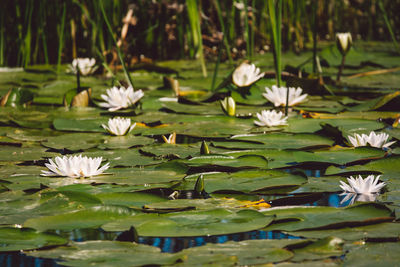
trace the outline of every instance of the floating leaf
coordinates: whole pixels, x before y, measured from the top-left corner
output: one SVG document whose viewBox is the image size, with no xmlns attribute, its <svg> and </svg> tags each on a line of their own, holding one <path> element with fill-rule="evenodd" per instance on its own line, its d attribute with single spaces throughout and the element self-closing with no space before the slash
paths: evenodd
<svg viewBox="0 0 400 267">
<path fill-rule="evenodd" d="M 51 234 L 39 233 L 33 229 L 27 228 L 13 228 L 5 227 L 0 229 L 0 251 L 13 251 L 28 250 L 46 247 L 66 244 L 69 241 L 59 236 Z"/>
<path fill-rule="evenodd" d="M 345 208 L 321 207 L 306 206 L 302 207 L 297 207 L 269 209 L 262 212 L 266 215 L 276 215 L 275 223 L 267 227 L 265 230 L 279 230 L 292 231 L 318 229 L 329 228 L 340 228 L 348 226 L 363 225 L 388 221 L 392 221 L 391 213 L 389 209 L 383 205 L 372 203 L 362 203 L 364 204 L 355 205 Z"/>
</svg>

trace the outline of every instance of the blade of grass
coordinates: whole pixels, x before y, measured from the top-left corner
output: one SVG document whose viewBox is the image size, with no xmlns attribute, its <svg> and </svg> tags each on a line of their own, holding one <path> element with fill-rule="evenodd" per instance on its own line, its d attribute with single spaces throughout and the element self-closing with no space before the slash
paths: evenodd
<svg viewBox="0 0 400 267">
<path fill-rule="evenodd" d="M 58 54 L 57 61 L 57 70 L 58 74 L 60 72 L 61 62 L 61 57 L 64 41 L 64 32 L 66 13 L 66 4 L 64 1 L 63 7 L 63 11 L 62 15 L 61 24 L 58 30 L 59 38 Z"/>
<path fill-rule="evenodd" d="M 217 62 L 216 62 L 214 71 L 212 80 L 211 91 L 214 91 L 216 80 L 219 68 L 221 57 L 221 44 L 219 44 L 218 49 L 218 53 Z"/>
<path fill-rule="evenodd" d="M 230 64 L 233 64 L 232 58 L 230 50 L 230 46 L 227 38 L 227 34 L 225 30 L 225 26 L 222 15 L 220 5 L 218 0 L 214 0 L 213 2 L 216 9 L 218 18 L 223 35 L 223 42 L 227 53 L 228 59 Z"/>
<path fill-rule="evenodd" d="M 203 51 L 202 39 L 200 23 L 200 19 L 197 1 L 195 0 L 186 0 L 188 16 L 189 18 L 190 29 L 194 47 L 195 47 L 195 56 L 198 57 L 201 65 L 202 71 L 204 77 L 207 77 L 207 72 L 205 64 L 204 56 Z"/>
<path fill-rule="evenodd" d="M 388 18 L 387 13 L 384 7 L 382 0 L 378 0 L 378 5 L 382 13 L 384 20 L 389 32 L 394 45 L 398 53 L 400 53 L 400 47 L 397 41 L 394 33 L 390 22 Z"/>
<path fill-rule="evenodd" d="M 273 46 L 274 66 L 275 66 L 277 86 L 280 87 L 281 85 L 281 32 L 280 28 L 281 24 L 281 16 L 282 4 L 281 0 L 277 0 L 277 6 L 274 0 L 268 0 L 268 6 L 270 22 L 271 34 L 272 32 Z"/>
<path fill-rule="evenodd" d="M 249 30 L 248 15 L 248 11 L 247 0 L 242 0 L 242 2 L 244 9 L 244 24 L 245 22 L 244 31 L 244 39 L 246 42 L 246 56 L 249 60 L 251 56 L 250 47 L 250 37 Z"/>
<path fill-rule="evenodd" d="M 1 12 L 0 19 L 0 66 L 4 66 L 5 64 L 5 26 L 4 26 L 5 24 L 4 19 L 5 21 L 4 15 L 5 9 L 3 8 Z"/>
<path fill-rule="evenodd" d="M 250 53 L 250 58 L 252 61 L 254 56 L 255 38 L 255 30 L 256 25 L 255 6 L 256 1 L 253 0 L 252 3 L 252 15 L 250 31 L 250 48 L 251 54 Z"/>
<path fill-rule="evenodd" d="M 124 73 L 130 85 L 130 86 L 134 87 L 131 77 L 127 69 L 120 49 L 114 36 L 113 31 L 106 14 L 103 5 L 103 0 L 100 0 L 100 8 L 101 10 L 108 29 L 111 36 L 114 44 L 117 51 L 118 56 L 120 60 Z"/>
<path fill-rule="evenodd" d="M 317 13 L 318 7 L 318 0 L 314 0 L 312 3 L 313 17 L 313 73 L 317 73 L 317 42 L 318 24 L 318 17 Z"/>
<path fill-rule="evenodd" d="M 33 2 L 28 1 L 28 5 L 27 8 L 25 12 L 25 19 L 27 27 L 26 33 L 24 39 L 23 45 L 24 49 L 23 60 L 23 66 L 26 67 L 30 64 L 31 52 L 31 48 L 32 36 L 31 32 L 32 28 L 32 16 L 34 5 L 33 7 Z"/>
</svg>

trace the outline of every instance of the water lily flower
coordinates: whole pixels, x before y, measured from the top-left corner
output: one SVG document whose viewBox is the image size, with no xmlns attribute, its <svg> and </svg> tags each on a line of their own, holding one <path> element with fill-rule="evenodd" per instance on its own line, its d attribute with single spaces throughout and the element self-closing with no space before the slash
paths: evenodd
<svg viewBox="0 0 400 267">
<path fill-rule="evenodd" d="M 273 85 L 271 90 L 267 87 L 265 88 L 266 92 L 267 93 L 262 93 L 264 97 L 275 105 L 275 107 L 282 106 L 286 106 L 287 87 L 278 87 L 274 85 Z M 302 90 L 299 86 L 297 89 L 293 87 L 289 87 L 289 99 L 288 103 L 290 107 L 291 106 L 298 104 L 302 102 L 306 99 L 307 95 L 308 94 L 301 94 Z"/>
<path fill-rule="evenodd" d="M 264 76 L 264 73 L 260 73 L 260 69 L 258 68 L 253 64 L 249 64 L 245 62 L 241 64 L 240 64 L 234 71 L 232 75 L 232 80 L 235 85 L 239 87 L 245 87 L 249 86 L 254 83 L 260 79 Z"/>
<path fill-rule="evenodd" d="M 102 127 L 110 133 L 110 134 L 115 135 L 122 136 L 130 132 L 136 125 L 136 123 L 132 124 L 131 123 L 131 119 L 127 118 L 123 118 L 117 117 L 112 119 L 110 118 L 108 122 L 108 125 L 102 124 Z"/>
<path fill-rule="evenodd" d="M 169 135 L 168 140 L 163 134 L 162 137 L 165 143 L 172 144 L 176 144 L 176 132 L 173 132 L 173 133 Z"/>
<path fill-rule="evenodd" d="M 347 54 L 350 49 L 352 45 L 352 38 L 351 33 L 347 32 L 345 33 L 336 33 L 336 43 L 339 50 L 342 55 L 343 55 Z"/>
<path fill-rule="evenodd" d="M 144 95 L 143 91 L 141 90 L 134 91 L 132 86 L 131 88 L 131 86 L 126 89 L 126 88 L 122 86 L 118 88 L 114 86 L 113 88 L 107 89 L 107 95 L 103 94 L 100 96 L 107 102 L 98 104 L 102 107 L 108 108 L 108 110 L 112 112 L 120 109 L 127 108 L 133 105 L 141 99 Z"/>
<path fill-rule="evenodd" d="M 341 204 L 351 199 L 350 204 L 352 204 L 356 201 L 360 201 L 364 202 L 369 201 L 375 201 L 376 198 L 380 191 L 386 184 L 385 182 L 378 183 L 381 175 L 376 176 L 372 175 L 367 176 L 367 178 L 363 179 L 360 174 L 358 177 L 354 178 L 351 175 L 347 180 L 349 184 L 347 184 L 342 181 L 339 182 L 341 183 L 340 187 L 345 192 L 340 195 L 345 197 L 341 202 Z"/>
<path fill-rule="evenodd" d="M 367 178 L 363 179 L 360 174 L 358 177 L 354 178 L 351 175 L 347 180 L 349 184 L 347 184 L 342 181 L 340 181 L 342 190 L 349 193 L 364 194 L 368 194 L 377 193 L 386 185 L 384 182 L 378 183 L 381 175 L 376 176 L 372 175 L 367 176 Z"/>
<path fill-rule="evenodd" d="M 231 116 L 235 116 L 236 114 L 236 105 L 235 100 L 231 97 L 225 97 L 224 99 L 220 101 L 221 106 L 223 110 L 227 115 Z"/>
<path fill-rule="evenodd" d="M 387 142 L 389 135 L 386 133 L 379 133 L 377 134 L 373 131 L 371 131 L 369 135 L 363 134 L 354 134 L 354 138 L 353 136 L 348 136 L 348 138 L 353 146 L 356 147 L 363 146 L 367 146 L 368 144 L 372 147 L 383 148 L 387 148 L 391 145 L 395 143 L 397 141 Z"/>
<path fill-rule="evenodd" d="M 86 76 L 94 73 L 98 67 L 98 66 L 94 65 L 96 64 L 96 60 L 93 58 L 75 58 L 72 63 L 69 67 L 70 71 L 76 74 L 79 67 L 80 73 L 84 76 Z"/>
<path fill-rule="evenodd" d="M 274 111 L 276 110 L 264 110 L 259 113 L 256 114 L 259 121 L 254 121 L 255 124 L 259 126 L 265 126 L 270 127 L 283 125 L 287 125 L 287 121 L 288 117 L 284 115 L 281 111 L 279 112 Z"/>
<path fill-rule="evenodd" d="M 50 171 L 42 171 L 41 176 L 62 176 L 75 178 L 80 177 L 89 177 L 101 174 L 107 169 L 109 168 L 109 163 L 105 164 L 104 166 L 100 167 L 102 161 L 102 157 L 92 158 L 80 155 L 78 156 L 70 156 L 56 157 L 55 160 L 49 159 L 49 163 L 44 164 Z"/>
</svg>

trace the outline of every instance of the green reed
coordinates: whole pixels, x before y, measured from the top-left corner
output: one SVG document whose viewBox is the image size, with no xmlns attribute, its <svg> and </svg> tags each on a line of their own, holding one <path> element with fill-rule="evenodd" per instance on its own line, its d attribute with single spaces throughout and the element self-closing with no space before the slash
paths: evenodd
<svg viewBox="0 0 400 267">
<path fill-rule="evenodd" d="M 60 72 L 61 62 L 61 58 L 64 42 L 64 35 L 66 12 L 66 3 L 64 2 L 63 6 L 63 10 L 61 22 L 60 26 L 58 27 L 59 41 L 58 51 L 57 64 L 57 72 Z"/>
<path fill-rule="evenodd" d="M 117 51 L 118 56 L 123 69 L 125 75 L 128 82 L 129 82 L 130 86 L 134 87 L 134 85 L 131 77 L 126 67 L 124 59 L 120 49 L 118 45 L 111 26 L 108 19 L 103 6 L 103 0 L 100 0 L 100 8 L 104 18 L 104 20 L 106 24 L 113 41 L 115 47 Z"/>
<path fill-rule="evenodd" d="M 198 4 L 196 0 L 186 0 L 187 9 L 190 27 L 190 34 L 194 51 L 194 56 L 199 58 L 200 64 L 201 64 L 202 72 L 204 77 L 207 77 L 207 72 L 205 64 L 204 56 L 203 51 L 202 36 L 201 32 L 200 19 L 198 7 Z"/>
<path fill-rule="evenodd" d="M 378 6 L 381 11 L 387 28 L 389 32 L 393 43 L 398 53 L 400 53 L 400 47 L 397 41 L 394 33 L 390 22 L 388 18 L 387 13 L 384 7 L 382 0 L 378 0 Z"/>
<path fill-rule="evenodd" d="M 213 53 L 207 42 L 203 42 L 203 36 L 215 38 L 217 31 L 224 33 L 222 50 L 226 52 L 227 60 L 232 61 L 232 57 L 240 57 L 243 43 L 249 59 L 253 59 L 255 50 L 270 44 L 274 34 L 266 29 L 270 27 L 269 1 L 245 0 L 176 0 L 158 1 L 134 1 L 137 24 L 129 27 L 128 35 L 121 49 L 122 54 L 126 56 L 125 60 L 143 55 L 153 59 L 166 59 L 192 57 L 197 57 L 205 74 L 205 57 L 216 58 L 217 54 Z M 123 24 L 122 20 L 132 2 L 127 0 L 98 1 L 80 0 L 51 1 L 47 0 L 3 0 L 0 12 L 0 65 L 27 66 L 33 64 L 60 64 L 64 61 L 69 62 L 76 56 L 87 56 L 102 55 L 110 55 L 115 44 L 109 33 L 100 5 L 102 4 L 112 29 L 119 29 Z M 392 40 L 396 49 L 400 52 L 399 43 L 395 38 L 400 24 L 400 19 L 395 15 L 400 6 L 400 0 L 361 1 L 358 5 L 351 5 L 343 0 L 334 1 L 308 0 L 286 0 L 281 2 L 282 8 L 282 27 L 281 42 L 282 49 L 288 49 L 300 52 L 314 45 L 312 40 L 323 39 L 327 36 L 331 40 L 337 31 L 349 31 L 355 34 L 361 33 L 364 39 Z M 172 42 L 165 32 L 169 26 L 176 41 Z M 236 2 L 244 3 L 245 8 L 241 11 L 232 4 Z M 379 30 L 384 24 L 388 30 L 383 32 Z M 235 47 L 239 53 L 231 53 Z M 314 8 L 319 3 L 318 12 Z M 313 29 L 318 23 L 318 30 Z"/>
<path fill-rule="evenodd" d="M 281 24 L 282 4 L 282 0 L 268 0 L 268 7 L 270 23 L 270 27 L 273 45 L 273 50 L 274 64 L 276 75 L 277 86 L 280 87 L 281 85 L 281 28 Z"/>
<path fill-rule="evenodd" d="M 229 61 L 230 65 L 231 64 L 233 63 L 231 54 L 230 49 L 231 49 L 228 41 L 226 29 L 221 10 L 220 5 L 218 0 L 213 0 L 213 3 L 216 9 L 217 14 L 218 18 L 222 33 L 223 33 L 223 41 Z M 218 54 L 219 60 L 220 58 L 220 54 Z"/>
</svg>

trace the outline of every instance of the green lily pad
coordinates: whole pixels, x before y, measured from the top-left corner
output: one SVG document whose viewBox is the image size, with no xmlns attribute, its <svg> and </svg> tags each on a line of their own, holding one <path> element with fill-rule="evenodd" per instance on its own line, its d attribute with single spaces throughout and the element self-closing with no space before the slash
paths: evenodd
<svg viewBox="0 0 400 267">
<path fill-rule="evenodd" d="M 266 226 L 273 220 L 273 216 L 266 216 L 254 210 L 246 210 L 232 211 L 220 208 L 219 209 L 205 210 L 184 211 L 177 213 L 173 213 L 161 214 L 155 217 L 154 215 L 143 215 L 139 217 L 133 217 L 111 222 L 102 227 L 108 231 L 118 231 L 125 230 L 133 225 L 141 236 L 167 236 L 171 237 L 188 236 L 198 236 L 228 234 L 239 232 L 255 230 Z"/>
<path fill-rule="evenodd" d="M 315 147 L 324 147 L 333 145 L 333 140 L 318 135 L 308 134 L 269 133 L 271 134 L 260 134 L 256 135 L 252 134 L 233 136 L 230 140 L 232 141 L 222 142 L 212 142 L 213 145 L 217 147 L 245 149 L 303 149 Z"/>
<path fill-rule="evenodd" d="M 127 149 L 132 147 L 149 145 L 150 144 L 154 143 L 154 139 L 149 138 L 141 136 L 134 136 L 130 134 L 129 134 L 125 136 L 106 136 L 102 138 L 103 143 L 98 146 L 98 148 L 103 149 Z"/>
<path fill-rule="evenodd" d="M 200 263 L 205 264 L 205 263 L 214 264 L 220 263 L 213 259 L 213 255 L 223 255 L 233 257 L 237 257 L 237 265 L 246 266 L 272 263 L 280 262 L 292 258 L 294 254 L 290 251 L 283 248 L 284 244 L 293 243 L 293 241 L 280 242 L 280 240 L 245 240 L 247 241 L 235 242 L 232 241 L 221 244 L 208 244 L 204 246 L 190 248 L 180 252 L 188 258 L 184 263 L 188 265 L 196 265 Z M 224 262 L 220 262 L 223 266 Z"/>
<path fill-rule="evenodd" d="M 393 111 L 393 108 L 396 108 L 400 99 L 399 94 L 400 96 L 400 91 L 396 91 L 396 92 L 385 95 L 365 102 L 359 105 L 349 108 L 347 108 L 351 111 L 368 111 L 380 109 L 384 108 L 386 104 L 387 105 L 391 103 L 389 102 L 396 102 L 397 104 L 394 104 L 390 106 L 391 110 L 388 111 Z M 395 110 L 399 111 L 399 108 Z"/>
<path fill-rule="evenodd" d="M 396 180 L 398 177 L 399 172 L 398 171 L 398 164 L 400 164 L 400 156 L 391 156 L 393 157 L 379 159 L 368 163 L 364 165 L 358 165 L 352 166 L 342 169 L 332 166 L 328 167 L 326 171 L 326 175 L 351 175 L 355 173 L 365 172 L 374 173 L 382 173 L 384 178 L 387 178 L 389 183 Z"/>
<path fill-rule="evenodd" d="M 33 229 L 27 228 L 10 228 L 6 227 L 4 228 L 0 228 L 0 251 L 13 251 L 28 250 L 65 244 L 69 241 L 57 235 L 50 234 L 40 233 Z"/>
<path fill-rule="evenodd" d="M 343 263 L 344 266 L 377 266 L 378 264 L 384 266 L 393 266 L 397 265 L 400 259 L 400 247 L 398 242 L 385 242 L 383 243 L 370 243 L 360 244 L 357 246 L 353 246 L 351 250 L 347 253 Z"/>
<path fill-rule="evenodd" d="M 305 260 L 314 260 L 327 258 L 332 257 L 337 257 L 342 255 L 343 251 L 342 247 L 344 242 L 342 239 L 335 237 L 327 237 L 320 240 L 313 242 L 309 244 L 304 247 L 298 248 L 293 249 L 294 257 L 290 261 L 297 262 L 302 262 Z"/>
<path fill-rule="evenodd" d="M 36 230 L 43 231 L 51 229 L 68 230 L 88 228 L 96 228 L 108 222 L 118 219 L 132 216 L 137 213 L 127 208 L 115 206 L 98 206 L 87 209 L 84 209 L 77 211 L 65 213 L 57 215 L 52 215 L 29 219 L 25 221 L 24 226 L 27 227 L 35 228 Z"/>
<path fill-rule="evenodd" d="M 108 241 L 102 241 L 73 242 L 67 247 L 59 247 L 48 250 L 42 250 L 27 252 L 27 255 L 35 257 L 46 258 L 60 259 L 60 255 L 63 255 L 60 264 L 71 266 L 88 266 L 92 265 L 101 266 L 135 266 L 158 265 L 168 265 L 183 261 L 181 254 L 175 254 L 161 253 L 160 249 L 152 246 L 128 242 Z M 85 256 L 81 257 L 83 253 Z"/>
<path fill-rule="evenodd" d="M 102 134 L 84 133 L 73 133 L 71 134 L 66 134 L 52 137 L 48 137 L 46 141 L 40 142 L 43 146 L 56 149 L 67 149 L 72 151 L 83 150 L 91 148 L 97 147 L 102 140 L 103 136 Z"/>
<path fill-rule="evenodd" d="M 338 229 L 315 230 L 307 231 L 298 231 L 291 233 L 297 236 L 300 236 L 308 238 L 322 238 L 330 236 L 334 236 L 346 240 L 353 241 L 363 239 L 375 240 L 394 239 L 398 238 L 400 234 L 400 224 L 395 222 L 390 222 L 386 223 L 382 223 L 370 225 L 349 227 Z"/>
<path fill-rule="evenodd" d="M 109 193 L 104 193 L 96 194 L 96 197 L 100 199 L 104 204 L 109 205 L 118 205 L 130 207 L 134 207 L 141 208 L 143 205 L 158 202 L 162 202 L 167 201 L 167 199 L 156 195 L 146 193 L 136 192 L 111 192 Z"/>
<path fill-rule="evenodd" d="M 103 119 L 81 119 L 81 120 L 65 118 L 57 118 L 53 120 L 53 125 L 56 130 L 65 131 L 91 132 L 99 132 L 104 133 L 105 131 L 101 125 L 103 124 L 107 124 L 107 120 L 105 118 Z"/>
<path fill-rule="evenodd" d="M 109 162 L 111 167 L 125 167 L 142 166 L 156 164 L 161 162 L 163 160 L 157 159 L 152 158 L 154 157 L 145 156 L 138 151 L 140 150 L 131 148 L 132 149 L 127 149 L 105 150 L 99 150 L 91 152 L 85 152 L 84 155 L 90 157 L 102 157 Z"/>
<path fill-rule="evenodd" d="M 262 212 L 266 215 L 276 215 L 275 224 L 269 226 L 264 230 L 280 230 L 291 231 L 306 230 L 330 228 L 338 228 L 356 225 L 363 225 L 391 220 L 391 211 L 383 205 L 372 203 L 362 203 L 364 204 L 355 205 L 345 208 L 321 207 L 308 206 L 302 207 L 297 207 L 268 209 Z"/>
<path fill-rule="evenodd" d="M 193 167 L 199 167 L 206 168 L 206 166 L 210 166 L 208 168 L 212 168 L 211 166 L 218 166 L 234 168 L 266 168 L 268 164 L 268 160 L 262 156 L 254 155 L 246 155 L 240 156 L 236 158 L 228 155 L 217 155 L 209 154 L 190 158 L 190 159 L 183 161 L 187 166 Z"/>
<path fill-rule="evenodd" d="M 291 189 L 302 184 L 307 182 L 307 178 L 302 176 L 288 173 L 283 171 L 273 170 L 247 170 L 233 173 L 203 173 L 205 187 L 205 191 L 209 193 L 228 192 L 259 193 L 257 194 L 266 193 L 273 190 L 278 190 Z M 176 189 L 184 189 L 188 190 L 193 189 L 198 176 L 199 175 L 193 175 L 185 177 L 184 182 Z"/>
<path fill-rule="evenodd" d="M 58 154 L 51 152 L 46 152 L 47 148 L 39 147 L 25 147 L 5 146 L 1 146 L 0 155 L 0 162 L 3 161 L 15 162 L 24 161 L 31 161 L 38 160 L 49 157 L 52 157 Z M 21 172 L 22 170 L 24 168 L 21 168 Z"/>
</svg>

